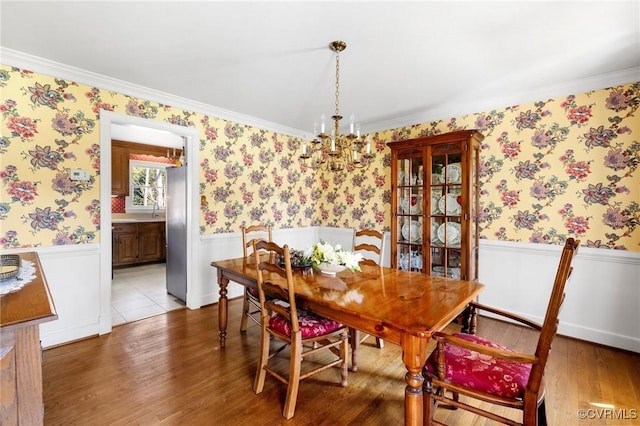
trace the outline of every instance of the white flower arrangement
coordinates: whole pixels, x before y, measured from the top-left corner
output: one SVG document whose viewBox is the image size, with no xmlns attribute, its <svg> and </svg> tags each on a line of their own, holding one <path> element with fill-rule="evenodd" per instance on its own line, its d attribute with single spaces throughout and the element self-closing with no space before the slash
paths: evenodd
<svg viewBox="0 0 640 426">
<path fill-rule="evenodd" d="M 314 266 L 316 267 L 320 264 L 338 265 L 343 266 L 353 271 L 361 271 L 359 263 L 362 258 L 362 254 L 343 250 L 338 243 L 335 247 L 328 243 L 321 241 L 305 251 L 305 256 L 309 258 Z"/>
</svg>

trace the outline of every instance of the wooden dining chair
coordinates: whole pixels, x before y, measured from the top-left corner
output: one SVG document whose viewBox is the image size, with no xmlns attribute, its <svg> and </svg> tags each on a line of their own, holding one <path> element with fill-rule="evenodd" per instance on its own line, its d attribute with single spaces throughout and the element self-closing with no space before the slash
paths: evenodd
<svg viewBox="0 0 640 426">
<path fill-rule="evenodd" d="M 243 255 L 246 261 L 252 261 L 250 258 L 254 252 L 253 242 L 260 240 L 272 241 L 272 230 L 270 226 L 258 224 L 245 227 L 241 227 L 243 250 Z M 260 326 L 260 305 L 258 291 L 249 287 L 245 287 L 243 299 L 243 304 L 240 331 L 245 333 L 248 323 L 248 318 Z"/>
<path fill-rule="evenodd" d="M 260 355 L 254 383 L 254 390 L 257 395 L 263 391 L 267 373 L 288 386 L 283 414 L 286 419 L 291 419 L 294 415 L 300 381 L 330 367 L 341 366 L 341 386 L 347 386 L 348 340 L 347 328 L 340 323 L 297 308 L 294 285 L 288 245 L 281 247 L 275 243 L 264 241 L 255 241 L 253 251 L 264 250 L 271 252 L 275 256 L 268 256 L 262 261 L 256 256 L 257 279 L 261 312 L 261 338 Z M 271 359 L 281 353 L 288 345 L 290 349 L 288 374 L 269 363 Z M 333 354 L 327 358 L 315 359 L 311 362 L 303 362 L 309 367 L 302 371 L 303 359 L 324 350 L 330 350 Z M 284 259 L 284 266 L 275 263 L 277 258 Z M 272 348 L 272 344 L 283 343 L 277 348 Z"/>
<path fill-rule="evenodd" d="M 355 230 L 353 238 L 353 251 L 362 254 L 363 258 L 360 262 L 361 264 L 378 265 L 382 265 L 382 259 L 384 248 L 384 239 L 383 234 L 378 231 L 371 229 L 363 229 L 359 230 Z"/>
<path fill-rule="evenodd" d="M 382 265 L 382 259 L 384 248 L 384 237 L 381 232 L 371 229 L 363 229 L 359 230 L 354 230 L 353 243 L 353 252 L 362 254 L 363 258 L 359 263 L 362 265 L 373 265 L 378 266 Z M 355 329 L 350 329 L 350 335 L 353 336 L 352 345 L 352 371 L 357 371 L 357 365 L 356 361 L 358 348 L 359 344 L 364 342 L 370 335 Z M 376 336 L 376 348 L 383 348 L 385 342 L 380 338 Z"/>
<path fill-rule="evenodd" d="M 571 263 L 578 250 L 579 241 L 569 238 L 564 245 L 544 320 L 542 325 L 516 314 L 477 303 L 471 303 L 471 309 L 490 312 L 496 315 L 539 331 L 535 353 L 521 353 L 495 342 L 474 335 L 459 333 L 452 335 L 437 332 L 434 336 L 438 346 L 428 359 L 423 370 L 425 381 L 423 387 L 425 424 L 443 424 L 431 420 L 438 403 L 453 409 L 461 408 L 503 424 L 532 426 L 546 425 L 545 397 L 543 376 L 552 343 L 558 329 L 558 314 L 564 299 L 564 289 L 573 269 Z M 522 410 L 522 421 L 509 418 L 479 407 L 475 402 L 481 401 Z M 468 400 L 461 401 L 459 395 L 465 396 Z M 451 392 L 452 396 L 448 397 L 446 392 Z"/>
</svg>

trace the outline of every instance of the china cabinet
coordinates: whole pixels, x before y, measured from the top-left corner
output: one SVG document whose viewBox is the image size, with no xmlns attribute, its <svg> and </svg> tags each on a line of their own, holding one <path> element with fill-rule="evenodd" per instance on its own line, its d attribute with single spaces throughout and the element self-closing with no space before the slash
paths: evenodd
<svg viewBox="0 0 640 426">
<path fill-rule="evenodd" d="M 391 150 L 392 182 L 391 266 L 400 269 L 420 271 L 427 274 L 469 280 L 478 280 L 478 243 L 479 235 L 477 222 L 479 211 L 479 159 L 480 143 L 485 137 L 474 129 L 388 143 Z"/>
</svg>

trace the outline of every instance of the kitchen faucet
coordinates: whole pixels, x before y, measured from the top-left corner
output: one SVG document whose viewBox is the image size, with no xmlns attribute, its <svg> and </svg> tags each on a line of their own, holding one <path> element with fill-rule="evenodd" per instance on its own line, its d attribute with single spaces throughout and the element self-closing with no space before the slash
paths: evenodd
<svg viewBox="0 0 640 426">
<path fill-rule="evenodd" d="M 152 213 L 152 216 L 150 217 L 154 218 L 159 217 L 159 214 L 155 213 L 158 211 L 158 207 L 159 208 L 157 199 L 155 200 L 154 201 Z"/>
</svg>

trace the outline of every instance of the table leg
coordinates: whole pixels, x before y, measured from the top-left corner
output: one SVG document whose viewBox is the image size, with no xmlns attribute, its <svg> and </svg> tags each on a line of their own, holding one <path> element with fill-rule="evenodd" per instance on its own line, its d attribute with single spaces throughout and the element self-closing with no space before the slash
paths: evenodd
<svg viewBox="0 0 640 426">
<path fill-rule="evenodd" d="M 463 326 L 460 332 L 474 335 L 476 334 L 477 322 L 477 311 L 474 307 L 470 305 L 464 310 L 463 315 Z"/>
<path fill-rule="evenodd" d="M 405 389 L 405 426 L 421 426 L 423 423 L 423 402 L 422 387 L 424 380 L 422 370 L 427 356 L 426 349 L 429 338 L 409 335 L 403 335 L 402 339 L 403 361 L 408 371 L 405 377 L 407 385 Z"/>
<path fill-rule="evenodd" d="M 220 287 L 219 294 L 220 295 L 218 303 L 219 315 L 219 335 L 220 343 L 221 347 L 225 347 L 226 339 L 226 333 L 227 326 L 228 308 L 227 287 L 229 283 L 229 279 L 223 276 L 222 270 L 218 269 L 218 282 Z"/>
<path fill-rule="evenodd" d="M 349 331 L 351 340 L 352 362 L 352 366 L 351 371 L 356 373 L 357 369 L 357 354 L 360 340 L 361 336 L 359 331 L 351 327 Z"/>
</svg>

